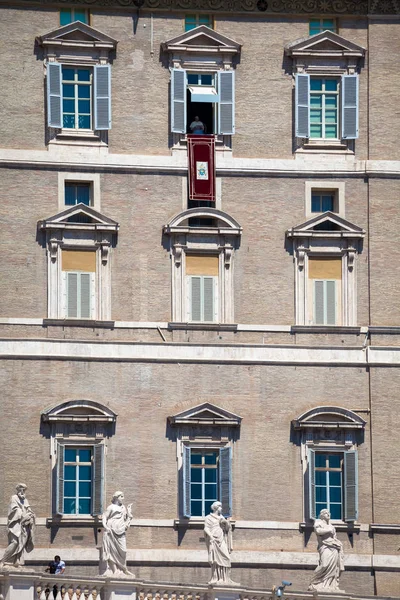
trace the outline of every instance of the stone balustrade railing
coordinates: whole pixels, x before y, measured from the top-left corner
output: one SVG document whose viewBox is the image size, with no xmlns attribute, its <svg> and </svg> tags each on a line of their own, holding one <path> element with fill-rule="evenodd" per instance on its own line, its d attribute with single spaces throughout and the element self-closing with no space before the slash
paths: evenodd
<svg viewBox="0 0 400 600">
<path fill-rule="evenodd" d="M 101 594 L 101 590 L 103 583 L 98 581 L 95 584 L 92 579 L 90 581 L 86 579 L 78 580 L 67 579 L 63 577 L 43 577 L 40 582 L 36 582 L 35 587 L 35 596 L 34 600 L 105 600 Z"/>
</svg>

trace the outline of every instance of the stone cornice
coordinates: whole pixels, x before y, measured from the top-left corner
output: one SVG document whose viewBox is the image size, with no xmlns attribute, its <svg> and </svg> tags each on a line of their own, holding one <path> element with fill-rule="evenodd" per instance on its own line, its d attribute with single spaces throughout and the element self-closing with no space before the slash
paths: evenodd
<svg viewBox="0 0 400 600">
<path fill-rule="evenodd" d="M 12 5 L 16 4 L 35 7 L 42 6 L 49 7 L 81 6 L 100 8 L 111 10 L 115 8 L 131 12 L 136 9 L 140 9 L 148 11 L 168 11 L 191 12 L 195 11 L 210 12 L 214 14 L 223 13 L 240 13 L 260 15 L 267 14 L 345 15 L 400 15 L 400 3 L 396 0 L 299 0 L 295 2 L 291 0 L 197 0 L 196 2 L 187 0 L 71 0 L 64 2 L 49 0 L 15 0 Z M 0 5 L 10 6 L 9 0 L 0 0 Z"/>
</svg>

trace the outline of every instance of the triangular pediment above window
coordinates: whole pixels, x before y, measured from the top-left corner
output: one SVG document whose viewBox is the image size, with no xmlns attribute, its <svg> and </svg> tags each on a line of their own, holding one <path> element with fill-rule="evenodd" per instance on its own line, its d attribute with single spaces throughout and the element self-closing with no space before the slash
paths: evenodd
<svg viewBox="0 0 400 600">
<path fill-rule="evenodd" d="M 235 41 L 215 31 L 204 25 L 202 25 L 167 41 L 162 44 L 162 49 L 167 52 L 175 52 L 178 50 L 190 52 L 205 52 L 211 50 L 214 52 L 224 52 L 233 54 L 240 53 L 241 45 Z"/>
<path fill-rule="evenodd" d="M 365 54 L 365 49 L 335 33 L 328 31 L 324 31 L 316 35 L 289 43 L 285 48 L 285 53 L 289 56 L 295 57 L 308 56 L 334 56 L 363 57 Z"/>
<path fill-rule="evenodd" d="M 42 36 L 37 37 L 38 43 L 43 46 L 65 46 L 89 48 L 87 47 L 103 48 L 108 50 L 115 49 L 117 45 L 117 41 L 103 33 L 92 27 L 79 21 L 74 22 L 47 33 Z"/>
<path fill-rule="evenodd" d="M 109 218 L 92 208 L 81 203 L 70 207 L 65 210 L 39 222 L 39 226 L 41 230 L 62 229 L 94 229 L 97 231 L 113 231 L 117 232 L 119 228 L 119 224 L 115 221 Z"/>
<path fill-rule="evenodd" d="M 361 238 L 365 237 L 365 231 L 361 227 L 357 226 L 334 213 L 330 212 L 326 212 L 311 219 L 306 222 L 287 230 L 286 234 L 288 238 L 326 237 Z"/>
<path fill-rule="evenodd" d="M 237 415 L 210 403 L 204 403 L 169 417 L 169 421 L 172 426 L 177 425 L 189 425 L 220 426 L 240 426 L 242 418 Z"/>
</svg>

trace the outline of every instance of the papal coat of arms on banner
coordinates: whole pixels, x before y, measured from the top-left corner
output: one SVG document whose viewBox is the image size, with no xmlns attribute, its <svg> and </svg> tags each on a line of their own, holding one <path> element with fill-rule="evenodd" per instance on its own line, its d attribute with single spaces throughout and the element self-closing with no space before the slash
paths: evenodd
<svg viewBox="0 0 400 600">
<path fill-rule="evenodd" d="M 208 163 L 206 162 L 197 161 L 196 164 L 196 179 L 201 180 L 207 180 L 209 179 L 208 170 Z"/>
</svg>

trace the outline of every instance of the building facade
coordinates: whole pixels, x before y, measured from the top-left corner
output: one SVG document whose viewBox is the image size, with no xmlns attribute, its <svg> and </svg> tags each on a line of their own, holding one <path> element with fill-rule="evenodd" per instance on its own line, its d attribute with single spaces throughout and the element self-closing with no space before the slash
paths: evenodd
<svg viewBox="0 0 400 600">
<path fill-rule="evenodd" d="M 313 523 L 320 510 L 328 506 L 346 554 L 343 588 L 351 594 L 400 596 L 400 439 L 397 422 L 400 356 L 399 283 L 400 113 L 398 107 L 400 41 L 399 8 L 395 0 L 322 2 L 257 1 L 187 3 L 163 0 L 92 2 L 1 2 L 2 81 L 0 163 L 1 248 L 0 274 L 1 430 L 0 545 L 7 546 L 6 506 L 18 480 L 24 481 L 37 518 L 36 546 L 26 563 L 40 569 L 59 553 L 72 573 L 97 574 L 102 532 L 99 517 L 115 491 L 122 488 L 136 518 L 128 533 L 128 566 L 138 577 L 155 581 L 206 583 L 209 574 L 202 527 L 212 501 L 219 499 L 234 525 L 233 579 L 249 587 L 269 588 L 285 578 L 298 590 L 306 590 L 317 560 Z M 201 136 L 194 135 L 196 118 L 202 123 Z"/>
</svg>

